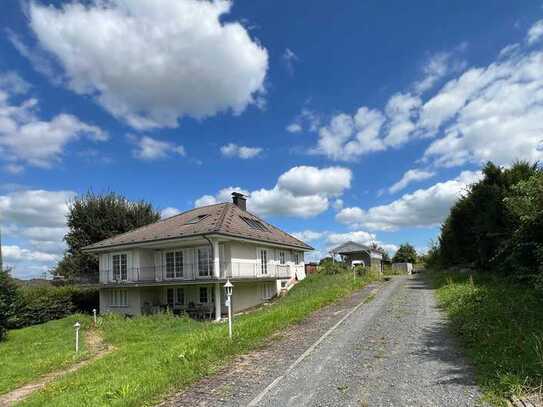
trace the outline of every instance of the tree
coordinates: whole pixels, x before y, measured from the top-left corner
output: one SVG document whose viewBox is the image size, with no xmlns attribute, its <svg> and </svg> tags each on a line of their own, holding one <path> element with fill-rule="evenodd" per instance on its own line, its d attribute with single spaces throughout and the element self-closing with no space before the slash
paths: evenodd
<svg viewBox="0 0 543 407">
<path fill-rule="evenodd" d="M 17 303 L 18 293 L 17 288 L 13 280 L 10 275 L 8 270 L 0 270 L 0 341 L 4 339 L 7 334 L 7 327 L 9 318 L 13 315 Z"/>
<path fill-rule="evenodd" d="M 410 263 L 415 264 L 417 260 L 417 253 L 414 247 L 408 243 L 403 243 L 399 248 L 395 254 L 392 260 L 395 263 Z"/>
<path fill-rule="evenodd" d="M 143 201 L 132 202 L 121 195 L 112 192 L 100 195 L 89 192 L 77 198 L 70 203 L 67 218 L 68 233 L 63 237 L 69 247 L 64 257 L 53 272 L 54 275 L 61 276 L 67 279 L 80 278 L 94 278 L 98 272 L 98 262 L 95 256 L 82 252 L 83 247 L 154 222 L 159 220 L 160 216 L 150 203 Z"/>
</svg>

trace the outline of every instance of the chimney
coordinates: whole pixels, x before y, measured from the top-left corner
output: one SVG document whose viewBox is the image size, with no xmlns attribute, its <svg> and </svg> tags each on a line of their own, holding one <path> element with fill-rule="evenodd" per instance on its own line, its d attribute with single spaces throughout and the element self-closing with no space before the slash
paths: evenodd
<svg viewBox="0 0 543 407">
<path fill-rule="evenodd" d="M 242 194 L 238 192 L 234 192 L 232 193 L 233 203 L 237 206 L 242 210 L 246 211 L 246 197 Z"/>
</svg>

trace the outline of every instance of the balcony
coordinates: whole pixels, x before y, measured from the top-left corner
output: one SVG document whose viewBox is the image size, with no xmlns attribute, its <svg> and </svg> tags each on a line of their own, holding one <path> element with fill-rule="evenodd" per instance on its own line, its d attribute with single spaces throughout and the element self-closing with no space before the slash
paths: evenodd
<svg viewBox="0 0 543 407">
<path fill-rule="evenodd" d="M 262 264 L 255 262 L 243 262 L 235 261 L 231 262 L 220 262 L 220 268 L 219 277 L 215 277 L 213 271 L 214 263 L 202 264 L 183 263 L 183 265 L 171 266 L 154 266 L 127 268 L 114 270 L 100 270 L 100 283 L 105 284 L 157 283 L 160 282 L 177 282 L 216 281 L 229 279 L 236 280 L 248 280 L 290 278 L 297 272 L 300 267 L 303 271 L 303 265 L 298 265 L 278 264 L 271 262 L 266 264 Z"/>
</svg>

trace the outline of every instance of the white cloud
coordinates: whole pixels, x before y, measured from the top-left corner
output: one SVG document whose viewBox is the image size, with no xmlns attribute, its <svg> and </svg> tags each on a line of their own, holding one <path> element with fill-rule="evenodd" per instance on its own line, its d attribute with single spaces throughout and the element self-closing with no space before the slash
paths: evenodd
<svg viewBox="0 0 543 407">
<path fill-rule="evenodd" d="M 297 55 L 291 50 L 287 47 L 284 52 L 282 58 L 287 70 L 290 75 L 294 75 L 294 65 L 299 59 Z"/>
<path fill-rule="evenodd" d="M 220 150 L 223 155 L 227 157 L 236 157 L 242 159 L 248 159 L 253 158 L 259 155 L 263 150 L 262 148 L 256 147 L 240 146 L 233 143 L 229 143 L 229 144 L 222 146 Z"/>
<path fill-rule="evenodd" d="M 233 6 L 230 1 L 166 0 L 135 0 L 131 1 L 117 0 L 104 1 L 94 0 L 90 4 L 68 3 L 59 8 L 31 2 L 29 8 L 30 26 L 43 48 L 56 57 L 64 70 L 68 87 L 77 93 L 94 96 L 98 103 L 116 117 L 123 119 L 135 128 L 176 127 L 180 118 L 188 116 L 200 119 L 228 111 L 239 114 L 249 105 L 260 102 L 265 92 L 264 83 L 268 66 L 267 50 L 250 38 L 246 29 L 237 21 L 221 22 Z"/>
<path fill-rule="evenodd" d="M 229 202 L 233 191 L 240 192 L 248 196 L 247 206 L 248 210 L 262 216 L 289 216 L 307 218 L 315 216 L 325 211 L 329 208 L 331 198 L 341 195 L 346 189 L 350 188 L 351 176 L 350 170 L 340 167 L 320 168 L 302 166 L 294 167 L 279 177 L 277 184 L 271 189 L 261 189 L 250 192 L 238 187 L 232 187 L 224 188 L 215 195 L 204 195 L 195 201 L 196 207 L 223 202 Z"/>
<path fill-rule="evenodd" d="M 392 185 L 388 190 L 391 193 L 395 193 L 405 188 L 412 183 L 428 179 L 434 176 L 435 172 L 428 171 L 417 169 L 410 169 L 404 174 L 400 180 Z"/>
<path fill-rule="evenodd" d="M 336 196 L 342 194 L 344 190 L 349 189 L 351 185 L 352 173 L 350 169 L 341 167 L 330 167 L 321 169 L 309 166 L 298 166 L 292 168 L 280 176 L 278 180 L 278 187 L 291 192 L 296 196 L 303 196 L 321 194 L 328 196 Z"/>
<path fill-rule="evenodd" d="M 299 114 L 294 118 L 293 122 L 289 124 L 286 128 L 287 131 L 291 133 L 300 133 L 306 130 L 312 132 L 317 132 L 321 122 L 321 117 L 315 112 L 307 108 L 303 108 L 300 114 Z"/>
<path fill-rule="evenodd" d="M 430 56 L 423 69 L 423 78 L 415 83 L 413 87 L 416 94 L 421 94 L 433 88 L 436 84 L 439 81 L 450 73 L 459 71 L 465 68 L 466 62 L 457 58 L 456 53 L 465 49 L 466 45 L 465 42 L 451 52 L 439 52 Z"/>
<path fill-rule="evenodd" d="M 132 152 L 135 157 L 142 160 L 149 161 L 164 159 L 175 155 L 182 156 L 187 155 L 183 146 L 174 144 L 175 143 L 155 139 L 148 136 L 138 137 L 130 135 L 129 140 L 134 143 L 136 147 Z"/>
<path fill-rule="evenodd" d="M 438 183 L 427 189 L 420 189 L 410 194 L 406 194 L 389 204 L 373 207 L 367 210 L 356 207 L 345 208 L 336 215 L 336 221 L 354 228 L 364 227 L 373 230 L 395 230 L 405 227 L 432 227 L 440 224 L 448 214 L 450 208 L 465 191 L 467 186 L 479 180 L 481 176 L 480 172 L 463 171 L 456 179 Z"/>
<path fill-rule="evenodd" d="M 526 37 L 526 41 L 531 45 L 537 42 L 543 35 L 543 20 L 538 21 L 532 25 L 528 32 Z"/>
<path fill-rule="evenodd" d="M 320 239 L 324 236 L 325 236 L 326 232 L 321 232 L 309 230 L 303 230 L 305 231 L 291 233 L 293 236 L 302 241 L 307 242 L 312 242 Z"/>
<path fill-rule="evenodd" d="M 107 134 L 97 127 L 84 123 L 74 116 L 69 114 L 60 114 L 49 120 L 43 120 L 38 117 L 38 100 L 30 98 L 18 103 L 11 102 L 13 98 L 27 91 L 29 87 L 26 82 L 13 73 L 0 77 L 0 150 L 3 160 L 8 161 L 6 168 L 8 172 L 15 173 L 22 172 L 24 164 L 48 168 L 61 159 L 65 146 L 85 136 L 95 141 L 103 141 L 107 139 Z"/>
<path fill-rule="evenodd" d="M 40 263 L 44 263 L 48 264 L 59 260 L 58 256 L 53 255 L 37 251 L 33 251 L 26 249 L 21 248 L 15 245 L 7 245 L 2 247 L 2 253 L 8 266 L 11 264 L 20 262 L 21 261 L 27 261 Z"/>
<path fill-rule="evenodd" d="M 414 96 L 410 94 L 405 94 L 399 93 L 392 96 L 389 100 L 385 109 L 388 118 L 387 131 L 384 141 L 386 145 L 394 147 L 404 144 L 408 139 L 411 132 L 415 129 L 415 125 L 413 121 L 416 116 L 416 111 L 420 106 L 422 102 L 418 96 Z M 375 137 L 377 140 L 377 135 Z"/>
<path fill-rule="evenodd" d="M 168 207 L 161 210 L 160 215 L 162 219 L 168 218 L 176 215 L 182 212 L 178 209 L 174 207 Z"/>
<path fill-rule="evenodd" d="M 20 189 L 0 196 L 0 222 L 2 226 L 2 236 L 4 240 L 3 253 L 7 265 L 15 267 L 15 275 L 21 277 L 34 277 L 52 267 L 61 257 L 66 247 L 63 238 L 67 231 L 66 218 L 68 211 L 68 203 L 75 197 L 75 193 L 71 191 L 53 191 Z M 16 240 L 17 244 L 5 244 L 6 239 Z"/>
<path fill-rule="evenodd" d="M 303 126 L 298 123 L 290 123 L 286 128 L 287 131 L 291 133 L 299 133 L 303 131 Z"/>
<path fill-rule="evenodd" d="M 353 117 L 345 113 L 341 113 L 333 117 L 328 125 L 320 128 L 318 146 L 310 152 L 325 155 L 335 160 L 347 161 L 351 161 L 364 154 L 371 152 L 380 151 L 386 148 L 382 139 L 378 138 L 382 126 L 385 121 L 384 115 L 377 110 L 371 110 L 366 107 L 361 107 Z"/>
<path fill-rule="evenodd" d="M 452 167 L 470 163 L 478 165 L 489 160 L 501 165 L 508 165 L 518 159 L 537 161 L 543 159 L 543 69 L 543 54 L 542 45 L 537 41 L 543 33 L 543 19 L 534 24 L 528 33 L 526 42 L 532 44 L 510 44 L 501 51 L 495 61 L 484 67 L 472 67 L 464 71 L 466 64 L 448 53 L 434 55 L 425 71 L 426 77 L 420 82 L 415 82 L 410 92 L 395 92 L 388 101 L 383 112 L 377 109 L 372 110 L 374 117 L 385 117 L 384 121 L 375 120 L 370 137 L 361 141 L 355 120 L 356 116 L 342 113 L 335 116 L 328 125 L 320 128 L 317 146 L 309 151 L 340 161 L 354 160 L 367 153 L 384 150 L 391 147 L 397 148 L 414 139 L 435 138 L 423 155 L 422 160 L 435 167 Z M 449 81 L 437 91 L 429 92 L 439 80 L 459 71 L 464 72 Z M 466 46 L 460 46 L 452 53 L 461 51 Z"/>
</svg>

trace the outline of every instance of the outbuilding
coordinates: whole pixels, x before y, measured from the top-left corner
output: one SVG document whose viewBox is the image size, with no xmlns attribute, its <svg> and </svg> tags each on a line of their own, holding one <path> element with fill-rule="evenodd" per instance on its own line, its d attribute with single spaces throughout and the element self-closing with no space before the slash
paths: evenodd
<svg viewBox="0 0 543 407">
<path fill-rule="evenodd" d="M 346 264 L 350 266 L 354 264 L 361 264 L 372 269 L 372 270 L 382 272 L 383 270 L 383 256 L 381 252 L 368 246 L 351 241 L 349 241 L 329 251 L 332 257 L 340 256 L 342 261 Z"/>
</svg>

